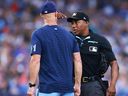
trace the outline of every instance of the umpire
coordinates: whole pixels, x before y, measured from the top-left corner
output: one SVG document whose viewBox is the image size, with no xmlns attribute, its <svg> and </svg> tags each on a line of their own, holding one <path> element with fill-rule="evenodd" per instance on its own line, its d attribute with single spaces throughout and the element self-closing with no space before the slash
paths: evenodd
<svg viewBox="0 0 128 96">
<path fill-rule="evenodd" d="M 115 56 L 113 52 L 110 44 L 106 38 L 98 34 L 91 32 L 93 31 L 89 29 L 89 18 L 85 13 L 81 12 L 74 12 L 71 17 L 67 18 L 67 21 L 71 23 L 71 25 L 72 31 L 76 38 L 79 44 L 80 50 L 83 66 L 82 81 L 81 79 L 82 84 L 81 89 L 81 96 L 115 96 L 116 92 L 116 90 L 115 86 L 118 78 L 119 72 L 119 70 L 117 62 Z M 108 87 L 108 82 L 102 80 L 103 74 L 107 71 L 109 64 L 111 67 L 111 79 Z"/>
</svg>

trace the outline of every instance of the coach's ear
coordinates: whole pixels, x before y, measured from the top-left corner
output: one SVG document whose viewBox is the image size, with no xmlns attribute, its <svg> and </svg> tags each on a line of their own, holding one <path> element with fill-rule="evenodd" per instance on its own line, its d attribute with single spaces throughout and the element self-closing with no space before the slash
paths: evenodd
<svg viewBox="0 0 128 96">
<path fill-rule="evenodd" d="M 40 13 L 40 16 L 43 17 L 42 13 Z"/>
</svg>

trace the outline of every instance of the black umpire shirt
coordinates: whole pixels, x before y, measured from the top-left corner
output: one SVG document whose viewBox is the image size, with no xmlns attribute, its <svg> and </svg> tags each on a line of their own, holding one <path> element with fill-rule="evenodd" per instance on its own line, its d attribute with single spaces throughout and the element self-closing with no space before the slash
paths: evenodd
<svg viewBox="0 0 128 96">
<path fill-rule="evenodd" d="M 93 33 L 90 29 L 89 31 L 89 35 L 85 37 L 86 36 L 82 37 L 84 36 L 76 36 L 76 38 L 78 42 L 80 47 L 80 51 L 83 65 L 83 72 L 82 76 L 85 77 L 93 76 L 95 75 L 99 75 L 99 71 L 101 64 L 100 65 L 101 57 L 100 53 L 102 52 L 105 56 L 107 61 L 110 62 L 114 60 L 116 60 L 115 56 L 112 50 L 112 48 L 110 44 L 106 38 L 95 33 Z"/>
</svg>

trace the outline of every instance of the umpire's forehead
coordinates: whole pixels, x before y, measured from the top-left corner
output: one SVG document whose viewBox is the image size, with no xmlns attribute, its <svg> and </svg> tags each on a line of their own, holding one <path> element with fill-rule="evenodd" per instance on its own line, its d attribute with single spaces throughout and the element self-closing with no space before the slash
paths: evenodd
<svg viewBox="0 0 128 96">
<path fill-rule="evenodd" d="M 73 20 L 69 23 L 73 23 L 82 22 L 86 22 L 83 20 L 79 20 L 81 19 L 75 20 L 76 19 Z"/>
</svg>

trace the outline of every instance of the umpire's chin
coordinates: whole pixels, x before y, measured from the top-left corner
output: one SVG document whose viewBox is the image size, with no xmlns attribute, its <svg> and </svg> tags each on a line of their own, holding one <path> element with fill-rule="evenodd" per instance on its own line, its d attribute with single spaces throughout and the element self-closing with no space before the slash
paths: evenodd
<svg viewBox="0 0 128 96">
<path fill-rule="evenodd" d="M 73 30 L 73 32 L 75 35 L 79 35 L 79 32 L 77 30 Z"/>
</svg>

